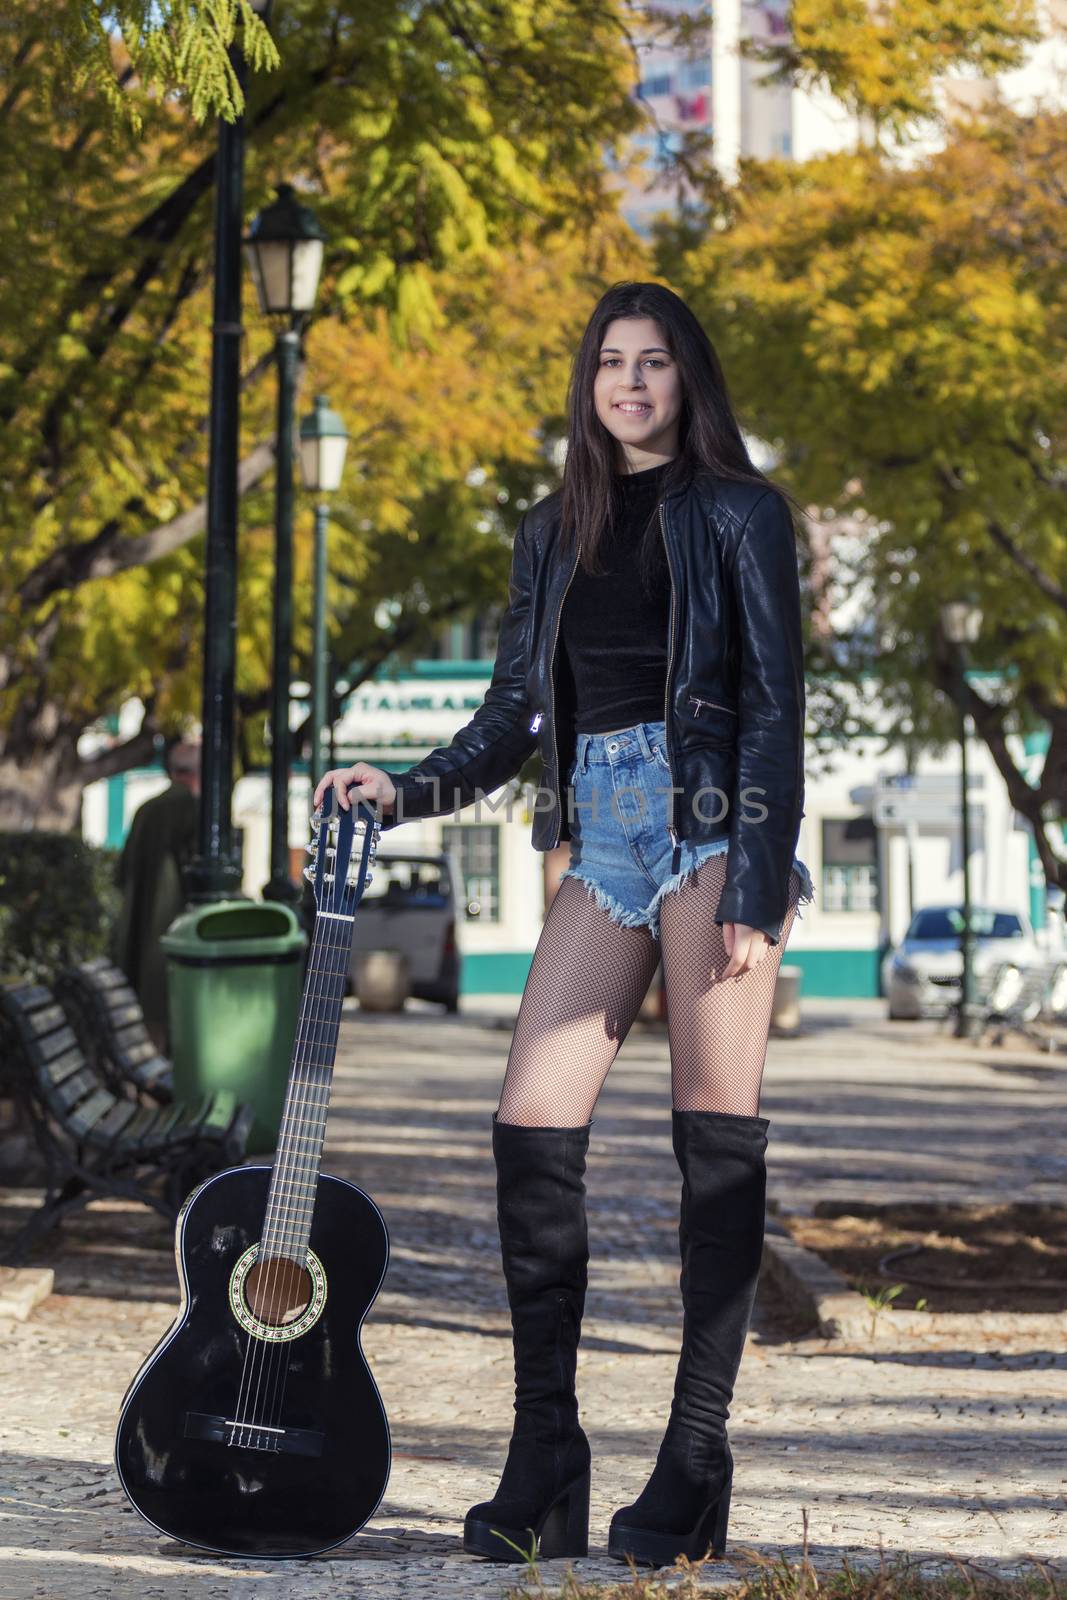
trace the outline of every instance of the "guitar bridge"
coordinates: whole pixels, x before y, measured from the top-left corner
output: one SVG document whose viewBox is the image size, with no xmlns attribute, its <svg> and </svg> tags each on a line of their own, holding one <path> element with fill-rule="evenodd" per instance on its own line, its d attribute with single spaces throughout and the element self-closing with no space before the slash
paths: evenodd
<svg viewBox="0 0 1067 1600">
<path fill-rule="evenodd" d="M 321 1455 L 325 1442 L 325 1435 L 314 1430 L 270 1427 L 252 1422 L 201 1413 L 188 1412 L 185 1417 L 184 1436 L 222 1444 L 229 1447 L 265 1451 L 269 1453 L 288 1453 L 312 1457 Z"/>
</svg>

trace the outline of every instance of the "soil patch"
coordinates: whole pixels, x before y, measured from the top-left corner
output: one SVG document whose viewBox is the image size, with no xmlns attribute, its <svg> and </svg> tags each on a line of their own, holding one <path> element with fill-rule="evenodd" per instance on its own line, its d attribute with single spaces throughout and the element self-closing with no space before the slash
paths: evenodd
<svg viewBox="0 0 1067 1600">
<path fill-rule="evenodd" d="M 781 1215 L 780 1219 L 798 1244 L 814 1252 L 844 1275 L 855 1290 L 876 1295 L 901 1285 L 887 1308 L 917 1309 L 924 1300 L 927 1311 L 983 1311 L 1050 1312 L 1067 1310 L 1067 1208 L 1046 1203 L 967 1205 L 928 1203 L 883 1205 L 861 1202 L 817 1201 L 814 1216 Z"/>
</svg>

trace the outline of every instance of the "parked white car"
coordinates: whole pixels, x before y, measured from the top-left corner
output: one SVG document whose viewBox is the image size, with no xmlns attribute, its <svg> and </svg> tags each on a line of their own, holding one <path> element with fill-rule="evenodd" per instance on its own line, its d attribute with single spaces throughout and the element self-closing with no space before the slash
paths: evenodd
<svg viewBox="0 0 1067 1600">
<path fill-rule="evenodd" d="M 962 909 L 954 905 L 936 905 L 917 909 L 901 944 L 884 956 L 881 971 L 883 991 L 888 1000 L 889 1020 L 909 1020 L 944 1016 L 960 995 L 962 962 L 960 939 L 963 922 Z M 977 996 L 984 995 L 992 972 L 1007 961 L 1023 970 L 1042 961 L 1028 918 L 1013 910 L 972 905 L 971 917 L 975 941 L 975 983 Z"/>
<path fill-rule="evenodd" d="M 370 882 L 355 916 L 348 986 L 354 987 L 359 958 L 364 951 L 395 950 L 406 955 L 410 977 L 410 992 L 415 998 L 441 1003 L 447 1012 L 459 1011 L 462 961 L 456 934 L 458 918 L 477 914 L 475 902 L 464 907 L 462 876 L 452 853 L 408 852 L 376 855 Z"/>
</svg>

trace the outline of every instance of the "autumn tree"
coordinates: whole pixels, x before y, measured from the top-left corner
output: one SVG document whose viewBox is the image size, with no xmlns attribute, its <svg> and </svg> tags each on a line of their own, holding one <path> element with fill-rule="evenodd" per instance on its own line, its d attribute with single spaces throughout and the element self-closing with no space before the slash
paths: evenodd
<svg viewBox="0 0 1067 1600">
<path fill-rule="evenodd" d="M 545 474 L 545 430 L 558 414 L 574 339 L 603 284 L 638 269 L 638 254 L 605 179 L 605 158 L 637 124 L 632 59 L 619 6 L 586 0 L 512 0 L 489 11 L 431 4 L 418 9 L 292 0 L 272 12 L 279 65 L 248 83 L 246 203 L 250 216 L 283 177 L 298 183 L 330 235 L 317 314 L 305 337 L 303 403 L 326 391 L 352 431 L 349 480 L 333 506 L 332 566 L 335 649 L 369 665 L 426 642 L 442 619 L 502 593 L 520 501 Z M 75 824 L 83 783 L 145 760 L 159 731 L 198 707 L 209 357 L 214 128 L 198 126 L 183 98 L 121 67 L 116 78 L 138 115 L 119 119 L 99 85 L 67 96 L 47 22 L 29 10 L 0 40 L 5 86 L 0 101 L 0 242 L 10 269 L 0 311 L 0 587 L 0 823 Z M 271 344 L 247 288 L 243 374 L 239 690 L 253 744 L 269 678 L 274 383 Z M 144 725 L 132 739 L 90 760 L 78 753 L 82 733 L 135 695 L 145 703 Z M 298 525 L 298 616 L 306 622 L 309 515 Z"/>
<path fill-rule="evenodd" d="M 861 130 L 875 144 L 906 142 L 912 134 L 941 120 L 944 106 L 943 91 L 948 76 L 968 74 L 987 81 L 1021 64 L 1025 46 L 1041 38 L 1033 0 L 863 0 L 792 0 L 785 34 L 744 40 L 743 54 L 771 68 L 764 80 L 828 92 L 855 116 Z"/>
<path fill-rule="evenodd" d="M 983 608 L 981 638 L 969 651 L 975 674 L 965 685 L 965 706 L 1004 779 L 1012 804 L 1031 822 L 1048 882 L 1067 888 L 1067 492 L 1067 115 L 1049 109 L 1025 116 L 995 105 L 979 118 L 953 127 L 942 149 L 904 168 L 873 147 L 798 163 L 747 162 L 736 186 L 709 186 L 707 218 L 662 233 L 661 264 L 707 322 L 747 424 L 781 450 L 781 475 L 812 508 L 831 519 L 850 519 L 861 535 L 852 562 L 837 563 L 841 593 L 860 597 L 859 620 L 828 641 L 820 658 L 813 725 L 849 738 L 872 729 L 848 684 L 875 683 L 890 742 L 916 749 L 954 734 L 952 658 L 939 623 L 940 605 L 965 587 Z M 1042 771 L 1024 771 L 1013 736 L 1045 731 L 1049 739 Z"/>
<path fill-rule="evenodd" d="M 13 63 L 16 72 L 34 51 L 46 51 L 52 68 L 44 86 L 55 99 L 81 97 L 88 93 L 100 98 L 116 120 L 139 132 L 142 126 L 140 101 L 127 91 L 132 80 L 182 99 L 197 123 L 215 114 L 231 120 L 245 109 L 245 98 L 229 52 L 236 43 L 253 71 L 270 71 L 279 65 L 278 52 L 265 21 L 251 0 L 110 0 L 106 8 L 79 0 L 49 0 L 28 27 L 24 2 L 2 0 L 0 14 L 6 31 L 19 31 Z"/>
</svg>

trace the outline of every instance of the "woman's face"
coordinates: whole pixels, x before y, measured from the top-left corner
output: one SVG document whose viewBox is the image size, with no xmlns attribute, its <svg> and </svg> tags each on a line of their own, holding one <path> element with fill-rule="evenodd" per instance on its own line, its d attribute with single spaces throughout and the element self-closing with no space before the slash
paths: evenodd
<svg viewBox="0 0 1067 1600">
<path fill-rule="evenodd" d="M 616 440 L 618 470 L 639 471 L 676 456 L 683 394 L 679 370 L 668 350 L 662 330 L 652 318 L 617 318 L 609 324 L 602 341 L 594 390 L 594 402 L 599 419 Z"/>
</svg>

